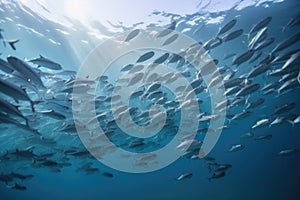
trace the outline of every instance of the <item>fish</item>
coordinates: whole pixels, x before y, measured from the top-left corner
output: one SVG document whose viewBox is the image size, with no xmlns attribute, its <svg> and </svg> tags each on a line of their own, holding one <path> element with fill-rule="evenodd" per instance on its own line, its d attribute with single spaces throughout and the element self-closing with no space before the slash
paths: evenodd
<svg viewBox="0 0 300 200">
<path fill-rule="evenodd" d="M 231 20 L 222 27 L 221 27 L 216 35 L 217 36 L 221 35 L 228 31 L 232 28 L 233 28 L 233 26 L 237 23 L 237 19 L 233 19 Z"/>
<path fill-rule="evenodd" d="M 254 139 L 257 141 L 262 140 L 270 140 L 272 138 L 272 134 L 266 134 L 258 136 Z"/>
<path fill-rule="evenodd" d="M 19 111 L 17 106 L 15 106 L 9 102 L 1 98 L 0 99 L 0 107 L 2 112 L 6 112 L 4 113 L 10 114 L 21 117 L 21 118 L 25 119 L 26 123 L 27 127 L 28 126 L 28 122 L 29 120 Z"/>
<path fill-rule="evenodd" d="M 113 174 L 108 172 L 106 172 L 102 173 L 103 176 L 109 178 L 113 178 L 115 176 Z"/>
<path fill-rule="evenodd" d="M 236 144 L 238 145 L 233 145 L 229 150 L 229 152 L 235 152 L 243 150 L 245 147 L 245 146 L 241 144 Z"/>
<path fill-rule="evenodd" d="M 253 49 L 255 45 L 259 42 L 260 42 L 266 38 L 267 36 L 267 27 L 265 27 L 259 31 L 251 41 L 250 41 L 248 46 L 252 49 Z"/>
<path fill-rule="evenodd" d="M 168 45 L 172 43 L 177 39 L 179 35 L 177 34 L 175 34 L 173 35 L 167 39 L 163 42 L 162 46 L 164 46 Z"/>
<path fill-rule="evenodd" d="M 0 70 L 1 70 L 6 73 L 9 74 L 11 74 L 14 70 L 12 66 L 7 62 L 4 60 L 0 58 Z"/>
<path fill-rule="evenodd" d="M 259 50 L 255 52 L 253 56 L 249 61 L 250 64 L 254 62 L 262 55 L 262 51 L 259 51 Z"/>
<path fill-rule="evenodd" d="M 136 62 L 137 63 L 144 62 L 150 59 L 155 55 L 154 51 L 150 51 L 148 52 L 147 52 L 140 56 Z"/>
<path fill-rule="evenodd" d="M 282 94 L 283 91 L 289 90 L 294 88 L 299 87 L 299 83 L 297 78 L 298 77 L 294 78 L 285 82 L 286 83 L 282 83 L 284 84 L 279 87 L 281 88 L 278 88 L 277 92 L 278 94 Z"/>
<path fill-rule="evenodd" d="M 256 32 L 260 30 L 265 27 L 271 22 L 272 18 L 270 15 L 269 17 L 267 17 L 260 21 L 251 28 L 251 30 L 250 30 L 248 35 L 250 36 L 251 34 Z"/>
<path fill-rule="evenodd" d="M 290 19 L 288 23 L 287 24 L 283 29 L 284 30 L 289 27 L 290 28 L 300 24 L 300 15 L 298 15 Z"/>
<path fill-rule="evenodd" d="M 285 157 L 293 155 L 297 153 L 299 151 L 296 149 L 284 149 L 286 150 L 282 150 L 277 154 L 280 156 Z"/>
<path fill-rule="evenodd" d="M 189 179 L 194 175 L 191 173 L 186 173 L 184 174 L 183 174 L 176 178 L 177 181 L 180 181 L 185 179 Z"/>
<path fill-rule="evenodd" d="M 161 31 L 157 34 L 157 38 L 163 37 L 171 33 L 175 30 L 176 26 L 176 22 L 174 20 L 168 28 Z"/>
<path fill-rule="evenodd" d="M 296 107 L 296 103 L 294 102 L 289 102 L 291 103 L 287 103 L 283 105 L 276 108 L 274 112 L 274 115 L 281 114 L 285 112 L 289 111 L 295 108 Z"/>
<path fill-rule="evenodd" d="M 244 96 L 248 95 L 256 91 L 260 88 L 260 85 L 256 83 L 257 84 L 253 84 L 247 85 L 238 91 L 235 96 L 237 97 Z"/>
<path fill-rule="evenodd" d="M 123 66 L 120 71 L 123 72 L 130 71 L 134 66 L 134 64 L 128 64 L 124 66 Z"/>
<path fill-rule="evenodd" d="M 23 181 L 34 177 L 35 176 L 31 174 L 27 175 L 20 174 L 12 172 L 9 174 L 10 177 L 19 179 Z"/>
<path fill-rule="evenodd" d="M 129 81 L 127 86 L 129 86 L 134 85 L 140 81 L 141 81 L 144 76 L 144 73 L 142 72 L 141 72 L 134 74 L 134 76 L 129 80 L 131 81 Z"/>
<path fill-rule="evenodd" d="M 238 66 L 243 63 L 249 60 L 253 55 L 255 51 L 252 49 L 249 50 L 235 57 L 233 61 L 232 65 L 236 65 Z"/>
<path fill-rule="evenodd" d="M 17 58 L 12 56 L 8 56 L 7 59 L 8 62 L 12 65 L 14 69 L 24 76 L 27 80 L 27 81 L 32 82 L 38 86 L 42 88 L 46 88 L 45 87 L 40 77 L 32 67 L 30 66 L 25 62 Z"/>
<path fill-rule="evenodd" d="M 300 60 L 300 51 L 299 51 L 295 53 L 291 55 L 291 56 L 285 63 L 282 67 L 282 68 L 280 69 L 285 70 L 294 66 L 298 64 L 299 64 Z"/>
<path fill-rule="evenodd" d="M 33 63 L 35 64 L 39 66 L 40 66 L 53 70 L 62 70 L 62 66 L 59 64 L 49 59 L 44 57 L 45 56 L 40 55 L 40 57 L 26 61 L 29 62 Z"/>
<path fill-rule="evenodd" d="M 264 98 L 260 98 L 256 100 L 248 103 L 246 107 L 246 109 L 251 109 L 257 107 L 265 102 L 265 99 Z"/>
<path fill-rule="evenodd" d="M 254 49 L 256 51 L 260 50 L 272 44 L 275 40 L 275 38 L 273 37 L 269 38 L 266 38 L 268 39 L 262 41 L 255 46 Z"/>
<path fill-rule="evenodd" d="M 268 64 L 262 63 L 255 67 L 247 74 L 246 79 L 252 78 L 257 76 L 265 72 L 270 69 L 271 66 Z"/>
<path fill-rule="evenodd" d="M 208 178 L 209 181 L 213 179 L 218 179 L 223 177 L 227 174 L 223 171 L 219 172 L 212 173 L 214 174 L 212 176 Z"/>
<path fill-rule="evenodd" d="M 164 53 L 164 54 L 155 60 L 154 59 L 153 64 L 162 64 L 163 63 L 169 58 L 170 54 L 168 53 Z"/>
<path fill-rule="evenodd" d="M 254 136 L 253 133 L 250 132 L 240 135 L 240 138 L 244 139 L 248 139 L 253 137 Z"/>
<path fill-rule="evenodd" d="M 7 186 L 7 187 L 12 189 L 19 190 L 23 191 L 27 189 L 27 187 L 19 184 L 17 183 L 13 184 L 15 185 Z"/>
<path fill-rule="evenodd" d="M 256 128 L 265 126 L 270 124 L 271 123 L 270 119 L 264 118 L 266 119 L 262 119 L 256 122 L 251 128 L 254 129 Z"/>
<path fill-rule="evenodd" d="M 274 49 L 273 49 L 271 53 L 273 53 L 273 54 L 282 50 L 292 45 L 297 43 L 300 39 L 300 32 L 290 37 L 285 39 L 276 45 Z"/>
<path fill-rule="evenodd" d="M 227 42 L 231 40 L 235 39 L 243 34 L 244 30 L 243 29 L 239 29 L 237 30 L 227 34 L 220 39 L 224 42 Z"/>
<path fill-rule="evenodd" d="M 232 117 L 231 120 L 242 119 L 249 116 L 251 113 L 250 111 L 244 111 L 242 112 L 237 114 Z"/>
<path fill-rule="evenodd" d="M 131 31 L 127 36 L 124 41 L 127 42 L 128 42 L 137 36 L 140 32 L 140 30 L 138 29 L 134 29 L 136 30 Z"/>
</svg>

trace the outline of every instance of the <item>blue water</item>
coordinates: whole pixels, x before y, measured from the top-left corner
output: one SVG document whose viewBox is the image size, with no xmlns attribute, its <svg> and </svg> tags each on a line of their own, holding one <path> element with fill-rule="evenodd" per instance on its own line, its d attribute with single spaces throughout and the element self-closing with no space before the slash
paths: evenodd
<svg viewBox="0 0 300 200">
<path fill-rule="evenodd" d="M 62 172 L 54 173 L 47 167 L 41 168 L 33 167 L 31 161 L 18 160 L 8 161 L 1 156 L 0 174 L 14 172 L 24 174 L 34 174 L 33 178 L 24 181 L 18 180 L 14 181 L 28 188 L 23 191 L 8 188 L 4 181 L 0 182 L 0 200 L 22 199 L 26 200 L 43 199 L 126 199 L 150 199 L 189 199 L 193 200 L 208 199 L 236 200 L 243 199 L 266 199 L 279 200 L 283 199 L 294 200 L 300 199 L 299 187 L 300 183 L 300 123 L 293 125 L 287 122 L 269 127 L 269 126 L 251 130 L 251 127 L 259 120 L 265 118 L 275 119 L 274 111 L 277 107 L 290 102 L 295 102 L 297 107 L 279 116 L 285 116 L 289 114 L 300 114 L 300 105 L 299 84 L 294 89 L 279 96 L 275 93 L 262 96 L 262 91 L 249 95 L 249 101 L 262 97 L 266 100 L 263 105 L 251 110 L 251 115 L 244 119 L 233 121 L 229 124 L 227 119 L 228 129 L 223 129 L 221 136 L 216 145 L 208 156 L 215 158 L 217 163 L 233 165 L 226 172 L 226 176 L 218 179 L 210 180 L 211 174 L 205 159 L 190 159 L 183 157 L 165 168 L 150 173 L 136 174 L 121 172 L 106 166 L 88 154 L 81 157 L 64 155 L 63 151 L 76 147 L 80 149 L 85 149 L 75 131 L 70 134 L 63 131 L 56 131 L 56 127 L 61 127 L 64 122 L 47 118 L 39 118 L 30 124 L 39 130 L 46 137 L 54 139 L 57 143 L 43 146 L 34 140 L 27 139 L 34 134 L 10 124 L 0 123 L 0 156 L 5 154 L 6 150 L 24 149 L 30 146 L 34 146 L 34 152 L 43 153 L 56 153 L 51 159 L 55 159 L 60 162 L 65 161 L 73 165 L 60 168 Z M 6 39 L 21 39 L 16 45 L 16 50 L 1 45 L 0 56 L 4 61 L 9 54 L 21 59 L 38 57 L 40 54 L 62 65 L 64 69 L 77 71 L 90 51 L 104 40 L 88 33 L 86 25 L 76 19 L 68 18 L 70 26 L 58 23 L 44 17 L 30 8 L 14 1 L 2 1 L 0 5 L 0 28 L 4 30 L 3 34 Z M 290 19 L 300 14 L 300 5 L 298 1 L 267 2 L 256 6 L 250 6 L 240 10 L 233 8 L 227 11 L 207 13 L 197 13 L 178 16 L 170 12 L 165 17 L 170 23 L 174 20 L 188 22 L 192 21 L 195 16 L 203 16 L 202 20 L 193 25 L 186 23 L 177 24 L 176 31 L 181 32 L 187 27 L 192 29 L 184 33 L 195 40 L 204 43 L 217 33 L 218 29 L 235 17 L 238 23 L 229 32 L 241 28 L 245 31 L 243 35 L 229 42 L 224 43 L 210 51 L 211 58 L 219 60 L 218 67 L 226 65 L 234 69 L 231 65 L 233 59 L 222 60 L 225 54 L 232 53 L 240 54 L 248 49 L 248 41 L 246 35 L 254 24 L 271 15 L 273 20 L 268 24 L 268 37 L 275 37 L 275 42 L 262 50 L 263 54 L 258 61 L 265 57 L 281 41 L 299 32 L 300 28 L 299 24 L 282 31 Z M 253 79 L 262 86 L 275 81 L 282 77 L 270 77 L 265 73 Z M 98 172 L 88 174 L 77 169 L 87 162 L 93 162 L 93 167 L 98 168 Z M 239 67 L 235 77 L 248 73 L 255 64 L 244 63 Z M 285 157 L 277 156 L 278 152 L 285 149 L 297 149 L 298 153 Z M 246 148 L 237 152 L 228 152 L 231 146 L 236 144 L 243 144 Z M 255 137 L 263 134 L 272 134 L 272 139 L 256 141 Z M 185 173 L 193 173 L 192 178 L 176 181 L 177 177 Z M 240 112 L 244 105 L 228 109 L 228 115 Z M 299 42 L 280 52 L 282 53 L 299 48 Z M 252 131 L 254 138 L 244 139 L 239 136 Z M 220 23 L 207 23 L 209 18 L 215 19 L 219 17 L 223 18 Z M 102 36 L 109 37 L 117 33 L 101 30 Z M 66 113 L 69 119 L 65 121 L 72 121 L 72 113 Z M 168 25 L 152 22 L 165 29 Z M 199 26 L 204 26 L 196 34 L 192 34 Z M 113 177 L 102 176 L 104 172 L 111 173 Z M 69 34 L 60 33 L 57 29 L 65 31 Z M 132 28 L 120 26 L 125 30 Z M 205 107 L 209 107 L 209 103 L 204 103 Z M 123 141 L 117 141 L 121 147 Z M 139 148 L 132 151 L 139 152 Z"/>
</svg>

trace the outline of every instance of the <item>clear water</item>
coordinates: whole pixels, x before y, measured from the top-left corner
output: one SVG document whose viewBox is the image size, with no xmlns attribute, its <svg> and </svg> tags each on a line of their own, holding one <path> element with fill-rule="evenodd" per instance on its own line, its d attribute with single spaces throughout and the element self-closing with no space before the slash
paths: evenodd
<svg viewBox="0 0 300 200">
<path fill-rule="evenodd" d="M 62 153 L 67 150 L 85 150 L 75 131 L 59 131 L 65 122 L 72 122 L 72 112 L 63 110 L 53 104 L 36 106 L 38 110 L 44 106 L 50 109 L 56 109 L 67 116 L 67 120 L 59 120 L 47 117 L 43 115 L 33 116 L 26 103 L 21 103 L 20 110 L 35 120 L 29 122 L 35 128 L 45 137 L 56 143 L 41 143 L 39 137 L 28 131 L 10 124 L 1 123 L 0 149 L 2 155 L 7 151 L 12 152 L 16 149 L 24 149 L 32 145 L 36 154 L 55 153 L 49 159 L 73 164 L 59 168 L 62 172 L 53 172 L 50 167 L 34 167 L 31 160 L 7 160 L 1 156 L 0 173 L 6 174 L 12 172 L 24 174 L 34 174 L 33 178 L 23 181 L 17 179 L 7 184 L 11 185 L 16 182 L 27 187 L 24 191 L 7 188 L 5 182 L 0 181 L 0 199 L 6 200 L 15 199 L 148 199 L 222 199 L 226 200 L 245 199 L 300 199 L 298 190 L 300 183 L 300 153 L 284 157 L 278 156 L 278 152 L 285 149 L 300 149 L 299 123 L 294 125 L 286 122 L 272 126 L 268 126 L 252 130 L 251 128 L 259 119 L 266 118 L 274 120 L 277 116 L 273 114 L 277 107 L 290 102 L 295 102 L 297 107 L 278 116 L 286 116 L 290 114 L 300 115 L 299 98 L 299 84 L 294 89 L 279 96 L 275 93 L 264 95 L 261 90 L 250 95 L 249 101 L 262 97 L 266 100 L 264 104 L 251 110 L 251 114 L 248 118 L 225 123 L 230 127 L 223 130 L 220 138 L 209 156 L 215 158 L 217 163 L 233 165 L 226 172 L 226 176 L 218 179 L 208 180 L 213 175 L 209 171 L 207 162 L 203 159 L 190 159 L 183 157 L 165 168 L 154 172 L 142 174 L 133 174 L 121 172 L 110 168 L 102 164 L 88 154 L 81 156 L 72 156 Z M 103 25 L 103 19 L 99 22 L 92 21 L 87 24 L 71 16 L 57 20 L 61 16 L 57 13 L 50 13 L 38 3 L 31 6 L 15 1 L 2 1 L 0 5 L 0 26 L 6 39 L 20 39 L 14 52 L 9 46 L 4 47 L 1 43 L 0 56 L 4 61 L 9 54 L 21 59 L 38 57 L 40 54 L 62 65 L 64 69 L 77 71 L 90 51 L 100 44 L 104 39 L 122 31 L 132 29 L 132 24 L 124 25 L 114 22 Z M 243 35 L 229 42 L 224 43 L 210 51 L 211 58 L 219 60 L 218 67 L 226 65 L 234 69 L 231 65 L 232 59 L 222 60 L 225 55 L 231 53 L 240 54 L 248 49 L 248 40 L 246 35 L 254 24 L 271 15 L 273 20 L 268 24 L 268 37 L 275 37 L 275 42 L 262 50 L 263 54 L 258 61 L 267 56 L 279 42 L 299 32 L 300 28 L 299 24 L 293 27 L 283 29 L 292 17 L 299 15 L 300 11 L 300 2 L 292 1 L 266 1 L 262 3 L 249 2 L 249 6 L 244 6 L 247 2 L 236 2 L 238 6 L 218 12 L 213 9 L 216 2 L 212 1 L 207 7 L 198 8 L 202 12 L 177 15 L 173 13 L 157 14 L 163 20 L 157 21 L 149 16 L 139 20 L 145 24 L 136 25 L 136 28 L 152 27 L 156 26 L 166 28 L 173 21 L 177 22 L 176 31 L 182 32 L 197 41 L 204 43 L 217 33 L 218 29 L 235 17 L 238 23 L 229 32 L 241 28 L 245 31 Z M 275 81 L 282 77 L 270 77 L 265 73 L 252 80 L 262 86 Z M 128 148 L 124 137 L 119 136 L 111 139 L 121 147 L 137 152 L 149 151 L 153 149 Z M 249 72 L 255 64 L 250 64 L 246 62 L 239 67 L 235 77 Z M 99 171 L 88 174 L 79 168 L 90 161 Z M 245 104 L 228 109 L 228 116 L 244 110 Z M 242 151 L 234 152 L 227 152 L 234 144 L 242 144 L 246 147 Z M 170 140 L 171 136 L 162 140 L 149 139 L 158 143 L 155 148 L 161 147 Z M 258 141 L 254 138 L 263 134 L 272 134 L 272 139 Z M 176 181 L 177 177 L 185 173 L 193 173 L 192 178 Z M 243 139 L 239 136 L 250 131 L 255 137 L 248 139 Z M 299 42 L 280 52 L 284 53 L 290 50 L 298 49 Z M 57 80 L 47 80 L 46 85 L 53 85 Z M 209 102 L 203 102 L 204 109 L 210 108 Z M 114 177 L 107 177 L 102 173 L 111 173 Z M 107 75 L 111 77 L 116 76 L 108 70 Z M 175 123 L 179 121 L 179 116 L 174 116 Z M 136 56 L 132 54 L 132 61 L 137 60 Z M 32 91 L 32 98 L 38 98 Z M 67 74 L 63 79 L 71 78 Z M 169 99 L 175 98 L 170 94 Z M 199 28 L 196 34 L 192 33 Z"/>
</svg>

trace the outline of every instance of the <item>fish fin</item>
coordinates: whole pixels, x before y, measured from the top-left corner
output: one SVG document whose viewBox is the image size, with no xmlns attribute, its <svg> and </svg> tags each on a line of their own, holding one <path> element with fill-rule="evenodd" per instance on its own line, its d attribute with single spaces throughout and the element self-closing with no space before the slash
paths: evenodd
<svg viewBox="0 0 300 200">
<path fill-rule="evenodd" d="M 20 40 L 17 40 L 13 41 L 8 41 L 9 44 L 13 50 L 16 50 L 15 43 L 19 41 Z"/>
<path fill-rule="evenodd" d="M 294 121 L 290 120 L 287 120 L 288 123 L 289 121 L 290 125 L 291 123 L 294 128 L 295 124 Z"/>
<path fill-rule="evenodd" d="M 40 58 L 44 58 L 40 53 L 39 57 L 40 55 Z"/>
</svg>

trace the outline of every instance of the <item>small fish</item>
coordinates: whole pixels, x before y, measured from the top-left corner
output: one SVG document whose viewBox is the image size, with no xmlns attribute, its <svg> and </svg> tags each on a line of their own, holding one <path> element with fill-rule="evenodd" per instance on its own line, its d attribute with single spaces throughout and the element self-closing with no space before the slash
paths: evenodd
<svg viewBox="0 0 300 200">
<path fill-rule="evenodd" d="M 243 134 L 239 137 L 241 138 L 246 139 L 252 138 L 254 136 L 253 133 L 248 132 L 248 133 Z"/>
<path fill-rule="evenodd" d="M 243 29 L 239 29 L 237 30 L 227 34 L 226 35 L 222 37 L 222 41 L 225 42 L 232 40 L 238 37 L 243 34 L 244 30 L 243 32 Z"/>
<path fill-rule="evenodd" d="M 272 19 L 272 17 L 268 16 L 270 17 L 267 17 L 264 19 L 260 21 L 252 27 L 249 33 L 249 35 L 258 31 L 265 27 L 269 24 Z"/>
<path fill-rule="evenodd" d="M 253 55 L 255 51 L 251 49 L 235 57 L 235 59 L 233 61 L 232 65 L 236 65 L 238 66 L 243 63 L 249 60 Z"/>
<path fill-rule="evenodd" d="M 296 107 L 296 103 L 294 102 L 290 102 L 292 103 L 288 103 L 281 106 L 275 109 L 274 113 L 275 115 L 277 114 L 281 114 L 285 112 L 289 111 Z"/>
<path fill-rule="evenodd" d="M 296 154 L 298 151 L 297 149 L 284 149 L 286 150 L 282 150 L 277 154 L 280 156 L 284 157 Z"/>
<path fill-rule="evenodd" d="M 177 178 L 175 179 L 178 181 L 180 181 L 185 179 L 189 179 L 194 175 L 191 173 L 186 173 L 181 175 Z"/>
<path fill-rule="evenodd" d="M 275 39 L 276 38 L 273 37 L 269 38 L 265 40 L 264 40 L 256 45 L 254 49 L 255 51 L 260 50 L 272 44 L 275 40 Z"/>
<path fill-rule="evenodd" d="M 167 39 L 166 38 L 165 42 L 161 45 L 164 46 L 168 45 L 175 41 L 178 37 L 180 35 L 177 34 L 175 34 L 173 35 Z"/>
<path fill-rule="evenodd" d="M 272 51 L 272 53 L 274 53 L 282 50 L 296 43 L 300 40 L 300 33 L 298 33 L 294 35 L 286 39 L 285 39 L 279 43 L 277 45 Z"/>
<path fill-rule="evenodd" d="M 127 42 L 128 42 L 137 36 L 140 32 L 140 30 L 138 29 L 136 29 L 134 30 L 129 33 L 124 41 Z"/>
<path fill-rule="evenodd" d="M 284 26 L 284 30 L 286 27 L 292 27 L 300 24 L 300 15 L 298 15 L 290 19 L 286 26 L 285 28 Z"/>
<path fill-rule="evenodd" d="M 261 64 L 260 64 L 254 68 L 247 74 L 246 78 L 249 79 L 247 78 L 252 78 L 257 76 L 265 72 L 270 69 L 270 65 L 268 64 L 263 63 Z"/>
<path fill-rule="evenodd" d="M 264 103 L 265 101 L 265 99 L 264 98 L 260 98 L 255 101 L 251 102 L 247 104 L 246 109 L 249 109 L 254 108 Z"/>
<path fill-rule="evenodd" d="M 166 53 L 164 54 L 155 60 L 154 59 L 153 64 L 162 64 L 163 63 L 168 59 L 170 54 L 168 53 Z"/>
<path fill-rule="evenodd" d="M 104 172 L 103 174 L 102 172 L 102 175 L 109 178 L 113 178 L 114 176 L 114 175 L 108 172 Z"/>
<path fill-rule="evenodd" d="M 297 78 L 298 77 L 294 78 L 285 82 L 282 86 L 281 84 L 281 87 L 277 89 L 278 94 L 280 94 L 284 91 L 298 87 L 299 87 L 299 83 Z"/>
<path fill-rule="evenodd" d="M 242 112 L 235 115 L 231 118 L 231 120 L 242 119 L 247 117 L 252 113 L 249 111 L 242 111 Z"/>
<path fill-rule="evenodd" d="M 123 72 L 130 71 L 133 67 L 135 65 L 131 64 L 130 64 L 123 66 L 120 71 Z"/>
<path fill-rule="evenodd" d="M 271 123 L 270 119 L 262 119 L 258 121 L 250 128 L 255 129 L 256 128 L 265 126 Z"/>
<path fill-rule="evenodd" d="M 255 139 L 256 141 L 263 140 L 270 140 L 272 138 L 272 134 L 264 134 L 266 135 L 261 135 L 256 137 Z"/>
<path fill-rule="evenodd" d="M 260 85 L 258 84 L 250 84 L 252 85 L 248 85 L 244 87 L 236 93 L 235 97 L 236 95 L 236 97 L 245 96 L 252 93 L 256 91 L 260 88 Z"/>
<path fill-rule="evenodd" d="M 139 57 L 137 61 L 135 62 L 138 63 L 143 62 L 150 59 L 155 55 L 154 51 L 151 51 L 147 52 Z"/>
<path fill-rule="evenodd" d="M 130 80 L 127 86 L 135 85 L 137 83 L 142 80 L 142 79 L 144 75 L 144 73 L 142 72 L 141 72 L 134 74 L 134 75 Z"/>
<path fill-rule="evenodd" d="M 251 41 L 250 41 L 248 46 L 252 49 L 257 43 L 262 41 L 263 40 L 267 37 L 267 27 L 265 27 L 258 32 L 257 33 L 254 38 L 253 37 Z"/>
<path fill-rule="evenodd" d="M 225 171 L 220 171 L 222 172 L 217 172 L 213 173 L 213 175 L 212 176 L 208 178 L 208 180 L 217 179 L 224 177 L 226 175 Z"/>
<path fill-rule="evenodd" d="M 16 185 L 11 186 L 7 186 L 7 187 L 12 189 L 19 190 L 23 191 L 27 189 L 26 186 L 21 185 L 17 183 L 14 184 Z"/>
<path fill-rule="evenodd" d="M 245 146 L 241 144 L 236 144 L 238 145 L 233 145 L 229 150 L 229 152 L 235 152 L 243 150 L 245 147 Z"/>
<path fill-rule="evenodd" d="M 254 62 L 262 55 L 262 51 L 259 51 L 259 50 L 255 52 L 253 56 L 249 61 L 250 64 Z"/>
<path fill-rule="evenodd" d="M 53 70 L 61 70 L 62 68 L 63 67 L 59 64 L 49 59 L 44 57 L 41 54 L 40 57 L 30 60 L 27 61 L 38 65 L 39 66 L 40 66 Z"/>
<path fill-rule="evenodd" d="M 293 66 L 297 66 L 295 65 L 299 64 L 300 58 L 300 51 L 296 52 L 296 53 L 291 55 L 291 56 L 285 63 L 282 67 L 282 68 L 280 69 L 285 70 L 292 67 Z"/>
<path fill-rule="evenodd" d="M 230 21 L 222 27 L 220 28 L 217 34 L 217 36 L 221 35 L 226 32 L 230 30 L 237 22 L 237 19 L 233 19 Z"/>
</svg>

